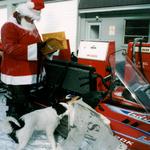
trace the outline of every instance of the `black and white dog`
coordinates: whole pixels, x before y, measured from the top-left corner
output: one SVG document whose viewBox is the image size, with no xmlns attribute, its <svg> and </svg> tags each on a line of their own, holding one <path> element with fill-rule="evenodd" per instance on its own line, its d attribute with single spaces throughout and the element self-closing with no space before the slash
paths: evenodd
<svg viewBox="0 0 150 150">
<path fill-rule="evenodd" d="M 45 108 L 37 110 L 36 110 L 30 113 L 24 115 L 18 120 L 12 117 L 6 117 L 6 120 L 0 123 L 0 131 L 4 132 L 10 135 L 11 138 L 17 143 L 18 143 L 17 148 L 17 150 L 22 150 L 27 144 L 35 129 L 36 130 L 43 130 L 45 131 L 49 141 L 51 143 L 52 147 L 53 150 L 56 150 L 57 146 L 56 147 L 56 142 L 54 136 L 54 132 L 63 116 L 68 115 L 68 110 L 69 108 L 67 103 L 60 103 L 50 107 Z"/>
</svg>

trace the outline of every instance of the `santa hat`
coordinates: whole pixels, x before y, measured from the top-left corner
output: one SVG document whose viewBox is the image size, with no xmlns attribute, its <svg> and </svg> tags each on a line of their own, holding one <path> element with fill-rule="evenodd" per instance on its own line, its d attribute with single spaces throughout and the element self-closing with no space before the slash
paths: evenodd
<svg viewBox="0 0 150 150">
<path fill-rule="evenodd" d="M 18 12 L 23 16 L 27 16 L 33 18 L 34 20 L 38 20 L 40 19 L 41 9 L 45 8 L 44 7 L 44 0 L 28 0 L 26 3 L 20 4 L 16 7 L 16 11 Z"/>
</svg>

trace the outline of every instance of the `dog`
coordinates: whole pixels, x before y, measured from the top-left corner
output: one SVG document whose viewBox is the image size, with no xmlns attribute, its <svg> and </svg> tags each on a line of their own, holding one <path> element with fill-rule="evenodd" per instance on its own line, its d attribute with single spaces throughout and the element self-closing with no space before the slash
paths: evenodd
<svg viewBox="0 0 150 150">
<path fill-rule="evenodd" d="M 69 107 L 67 103 L 62 102 L 49 107 L 37 110 L 34 111 L 24 115 L 18 120 L 12 117 L 6 117 L 6 120 L 1 123 L 0 124 L 0 131 L 4 132 L 10 136 L 17 144 L 18 142 L 17 149 L 17 150 L 21 150 L 24 149 L 33 133 L 36 130 L 41 130 L 45 131 L 48 138 L 48 140 L 51 144 L 53 150 L 56 150 L 57 147 L 54 135 L 54 132 L 57 127 L 59 124 L 61 119 L 70 112 L 69 109 Z"/>
</svg>

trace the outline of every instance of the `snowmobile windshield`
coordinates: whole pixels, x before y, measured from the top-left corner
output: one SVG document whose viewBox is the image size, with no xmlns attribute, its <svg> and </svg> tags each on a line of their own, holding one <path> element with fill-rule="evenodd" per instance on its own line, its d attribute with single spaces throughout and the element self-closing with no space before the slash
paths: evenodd
<svg viewBox="0 0 150 150">
<path fill-rule="evenodd" d="M 122 55 L 122 51 L 118 51 L 110 56 L 109 59 L 112 69 L 113 73 L 122 83 L 128 90 L 131 94 L 132 96 L 138 104 L 142 105 L 144 109 L 148 112 L 150 111 L 150 85 L 146 79 L 144 77 L 142 73 L 138 70 L 136 66 L 126 55 Z"/>
</svg>

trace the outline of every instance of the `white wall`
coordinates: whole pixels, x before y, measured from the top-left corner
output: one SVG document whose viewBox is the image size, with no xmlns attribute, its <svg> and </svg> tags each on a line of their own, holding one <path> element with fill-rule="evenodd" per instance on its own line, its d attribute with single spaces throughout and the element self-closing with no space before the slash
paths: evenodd
<svg viewBox="0 0 150 150">
<path fill-rule="evenodd" d="M 0 8 L 0 30 L 2 26 L 7 20 L 7 8 Z M 0 36 L 1 34 L 1 29 L 0 31 Z M 1 36 L 0 38 L 1 40 Z"/>
<path fill-rule="evenodd" d="M 77 25 L 78 7 L 78 0 L 68 0 L 66 1 L 49 3 L 45 4 L 45 8 L 42 11 L 41 15 L 41 19 L 37 24 L 36 22 L 37 27 L 41 34 L 42 33 L 48 33 L 55 32 L 64 31 L 66 35 L 66 38 L 69 39 L 71 50 L 72 51 L 76 51 L 76 45 L 77 29 Z"/>
</svg>

